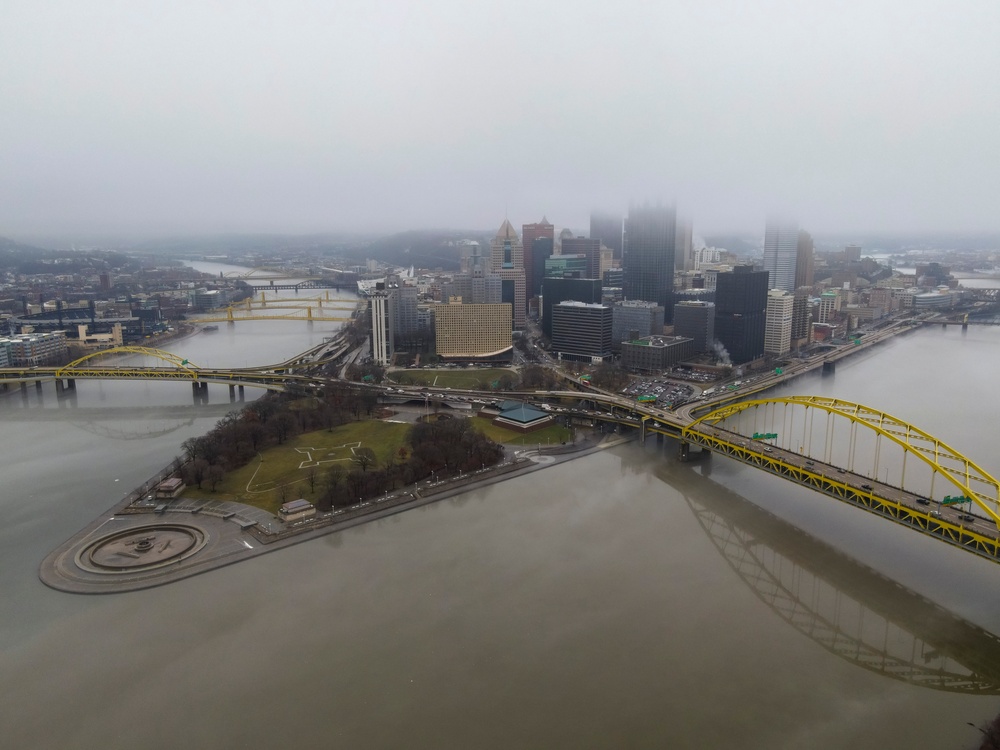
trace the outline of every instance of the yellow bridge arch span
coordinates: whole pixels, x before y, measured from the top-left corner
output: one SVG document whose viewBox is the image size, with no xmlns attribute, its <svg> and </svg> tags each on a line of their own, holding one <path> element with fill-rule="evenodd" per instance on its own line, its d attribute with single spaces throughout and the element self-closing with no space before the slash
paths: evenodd
<svg viewBox="0 0 1000 750">
<path fill-rule="evenodd" d="M 95 369 L 103 370 L 108 368 L 80 367 L 85 363 L 104 356 L 122 354 L 132 354 L 152 357 L 160 360 L 183 372 L 189 374 L 192 379 L 197 379 L 200 368 L 187 360 L 173 353 L 149 347 L 129 346 L 120 346 L 108 349 L 104 349 L 89 353 L 58 369 L 55 373 L 55 377 L 60 378 L 65 377 L 69 378 L 87 371 Z"/>
<path fill-rule="evenodd" d="M 701 416 L 681 429 L 682 438 L 698 443 L 698 424 L 718 426 L 726 420 L 747 410 L 784 404 L 819 410 L 848 420 L 853 424 L 861 425 L 901 447 L 905 455 L 912 455 L 928 466 L 934 474 L 939 473 L 963 495 L 969 498 L 987 513 L 990 518 L 1000 526 L 1000 482 L 975 463 L 939 439 L 899 418 L 877 409 L 848 401 L 819 396 L 793 396 L 764 399 L 757 399 L 728 404 Z"/>
</svg>

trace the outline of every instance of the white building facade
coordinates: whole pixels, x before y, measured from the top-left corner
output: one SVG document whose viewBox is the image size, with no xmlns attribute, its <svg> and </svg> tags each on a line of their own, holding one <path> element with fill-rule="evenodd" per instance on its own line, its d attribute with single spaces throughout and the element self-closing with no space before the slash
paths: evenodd
<svg viewBox="0 0 1000 750">
<path fill-rule="evenodd" d="M 769 354 L 782 355 L 790 352 L 794 299 L 794 294 L 780 289 L 773 289 L 768 292 L 766 314 L 764 352 Z"/>
</svg>

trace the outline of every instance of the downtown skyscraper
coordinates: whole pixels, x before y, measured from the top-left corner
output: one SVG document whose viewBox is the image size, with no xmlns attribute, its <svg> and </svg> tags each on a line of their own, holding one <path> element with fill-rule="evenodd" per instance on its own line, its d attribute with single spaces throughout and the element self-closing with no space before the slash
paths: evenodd
<svg viewBox="0 0 1000 750">
<path fill-rule="evenodd" d="M 554 239 L 554 227 L 544 216 L 541 222 L 522 225 L 523 264 L 525 272 L 526 298 L 528 302 L 540 293 L 541 280 L 542 276 L 536 272 L 540 264 L 536 261 L 535 242 L 540 239 L 539 255 L 551 256 Z"/>
<path fill-rule="evenodd" d="M 626 299 L 653 302 L 664 307 L 666 318 L 672 321 L 673 291 L 676 233 L 676 213 L 673 206 L 631 205 L 626 222 L 623 257 L 623 291 Z"/>
<path fill-rule="evenodd" d="M 623 250 L 623 217 L 619 214 L 597 211 L 592 211 L 590 219 L 590 238 L 598 239 L 604 247 L 612 248 L 614 259 L 621 259 Z"/>
<path fill-rule="evenodd" d="M 799 229 L 795 223 L 769 218 L 766 224 L 764 243 L 763 267 L 769 274 L 769 284 L 771 289 L 779 289 L 789 292 L 794 292 L 796 285 L 796 265 L 799 243 Z"/>
<path fill-rule="evenodd" d="M 490 263 L 490 271 L 500 277 L 502 285 L 502 302 L 512 304 L 514 329 L 523 329 L 526 321 L 526 285 L 523 248 L 521 241 L 509 220 L 505 219 L 498 232 L 491 242 Z"/>
<path fill-rule="evenodd" d="M 742 364 L 756 359 L 764 353 L 767 303 L 769 286 L 769 273 L 762 270 L 756 270 L 751 266 L 734 266 L 732 271 L 719 273 L 716 280 L 714 335 L 727 351 L 733 364 Z"/>
</svg>

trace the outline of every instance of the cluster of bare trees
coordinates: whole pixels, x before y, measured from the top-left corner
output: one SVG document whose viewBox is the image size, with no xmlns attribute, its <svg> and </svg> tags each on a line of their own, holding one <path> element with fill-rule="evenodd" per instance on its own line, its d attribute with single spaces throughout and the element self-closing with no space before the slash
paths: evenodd
<svg viewBox="0 0 1000 750">
<path fill-rule="evenodd" d="M 441 479 L 494 465 L 503 459 L 503 448 L 474 429 L 467 419 L 441 419 L 433 422 L 418 423 L 411 429 L 407 443 L 380 464 L 371 450 L 364 448 L 357 450 L 350 467 L 337 464 L 326 470 L 322 477 L 322 492 L 316 506 L 322 511 L 340 507 L 347 507 L 427 478 Z"/>
<path fill-rule="evenodd" d="M 561 379 L 558 374 L 549 368 L 538 365 L 529 365 L 522 368 L 520 382 L 521 388 L 528 389 L 550 390 L 558 388 L 561 383 Z"/>
<path fill-rule="evenodd" d="M 200 488 L 207 484 L 213 492 L 229 470 L 243 466 L 261 451 L 273 446 L 283 444 L 291 437 L 301 433 L 323 429 L 330 430 L 339 425 L 358 420 L 363 415 L 371 415 L 377 404 L 377 392 L 338 383 L 331 383 L 321 396 L 304 400 L 283 395 L 268 396 L 222 418 L 210 432 L 203 436 L 187 439 L 182 445 L 187 460 L 181 469 L 182 477 L 187 484 Z"/>
<path fill-rule="evenodd" d="M 208 486 L 213 492 L 228 471 L 243 466 L 265 449 L 285 443 L 290 437 L 305 432 L 332 428 L 371 415 L 377 403 L 376 391 L 333 382 L 322 396 L 310 399 L 292 398 L 285 394 L 265 397 L 225 417 L 206 435 L 188 439 L 182 444 L 186 459 L 179 468 L 186 484 L 199 487 Z M 430 477 L 443 478 L 494 465 L 503 459 L 503 448 L 472 428 L 468 420 L 443 418 L 434 422 L 417 424 L 411 430 L 407 442 L 385 460 L 379 461 L 371 448 L 359 448 L 349 464 L 338 463 L 326 469 L 310 468 L 306 478 L 320 510 L 345 507 Z"/>
</svg>

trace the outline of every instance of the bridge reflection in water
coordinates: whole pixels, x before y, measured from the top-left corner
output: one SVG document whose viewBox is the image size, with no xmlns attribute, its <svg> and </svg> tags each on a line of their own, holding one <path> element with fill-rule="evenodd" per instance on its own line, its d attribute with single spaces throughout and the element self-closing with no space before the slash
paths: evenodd
<svg viewBox="0 0 1000 750">
<path fill-rule="evenodd" d="M 675 466 L 663 466 L 657 473 L 681 493 L 703 530 L 729 566 L 778 617 L 829 652 L 860 667 L 892 679 L 937 690 L 978 695 L 1000 695 L 1000 637 L 944 610 L 938 605 L 856 561 L 706 477 L 696 478 Z"/>
</svg>

